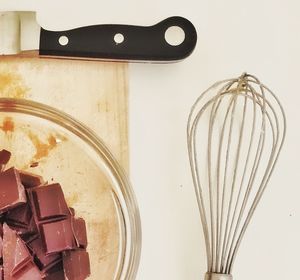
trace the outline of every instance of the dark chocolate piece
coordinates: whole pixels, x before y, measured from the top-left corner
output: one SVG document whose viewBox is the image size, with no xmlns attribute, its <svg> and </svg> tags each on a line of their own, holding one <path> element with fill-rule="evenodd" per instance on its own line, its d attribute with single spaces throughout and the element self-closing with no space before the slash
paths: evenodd
<svg viewBox="0 0 300 280">
<path fill-rule="evenodd" d="M 32 258 L 29 251 L 24 243 L 14 230 L 10 229 L 8 225 L 4 223 L 3 228 L 3 253 L 4 273 L 5 279 L 11 279 L 11 277 L 18 273 L 30 262 L 32 262 Z"/>
<path fill-rule="evenodd" d="M 38 266 L 40 270 L 48 270 L 57 263 L 61 261 L 63 259 L 62 258 L 61 254 L 57 253 L 47 255 L 42 241 L 40 238 L 37 238 L 28 243 L 28 246 L 31 250 L 35 258 L 36 263 Z"/>
<path fill-rule="evenodd" d="M 31 218 L 29 225 L 24 229 L 18 229 L 16 230 L 20 232 L 18 232 L 21 238 L 27 243 L 34 239 L 35 239 L 39 236 L 37 227 L 35 221 L 34 217 L 32 215 Z"/>
<path fill-rule="evenodd" d="M 76 250 L 74 251 L 68 251 L 63 253 L 63 264 L 64 268 L 65 278 L 69 280 L 85 280 L 90 274 L 90 268 L 89 257 L 88 253 L 84 250 Z"/>
<path fill-rule="evenodd" d="M 11 153 L 8 151 L 3 149 L 3 150 L 0 151 L 0 171 L 3 171 L 5 169 L 6 165 L 10 159 L 11 157 Z"/>
<path fill-rule="evenodd" d="M 17 226 L 11 225 L 8 223 L 11 229 L 15 231 L 20 237 L 27 234 L 28 231 L 27 228 L 25 228 Z"/>
<path fill-rule="evenodd" d="M 27 201 L 24 187 L 21 183 L 20 176 L 18 172 L 15 168 L 11 168 L 1 173 L 0 174 L 0 213 L 6 212 L 7 211 L 13 208 L 25 203 Z"/>
<path fill-rule="evenodd" d="M 24 267 L 15 274 L 14 273 L 13 278 L 9 278 L 8 279 L 15 280 L 41 280 L 43 279 L 41 273 L 36 265 L 32 262 L 28 262 Z M 7 279 L 7 278 L 5 278 L 5 280 Z"/>
<path fill-rule="evenodd" d="M 41 176 L 33 174 L 29 172 L 23 171 L 19 171 L 20 176 L 22 184 L 23 184 L 25 188 L 30 188 L 37 187 L 44 184 L 45 182 Z"/>
<path fill-rule="evenodd" d="M 38 233 L 37 227 L 34 219 L 31 215 L 29 224 L 25 226 L 23 225 L 19 225 L 12 223 L 8 220 L 7 223 L 10 227 L 12 229 L 16 231 L 16 232 L 22 239 L 25 243 L 29 242 L 37 237 Z"/>
<path fill-rule="evenodd" d="M 30 253 L 26 246 L 21 238 L 20 239 L 18 236 L 15 250 L 14 261 L 15 266 L 13 269 L 11 273 L 12 275 L 16 274 L 24 268 L 28 262 L 32 262 L 32 258 Z"/>
<path fill-rule="evenodd" d="M 72 217 L 72 226 L 75 239 L 78 247 L 83 248 L 85 249 L 87 246 L 87 236 L 86 225 L 84 219 L 80 218 L 76 218 Z"/>
<path fill-rule="evenodd" d="M 76 242 L 74 237 L 71 222 L 71 218 L 63 220 L 49 223 L 41 225 L 41 233 L 42 239 L 44 243 L 46 252 L 48 254 L 74 249 L 77 247 Z"/>
<path fill-rule="evenodd" d="M 6 216 L 6 221 L 8 225 L 10 225 L 22 227 L 28 227 L 31 220 L 32 214 L 30 207 L 28 204 L 24 204 L 22 205 L 17 207 L 9 211 Z"/>
<path fill-rule="evenodd" d="M 22 240 L 27 244 L 34 240 L 35 239 L 39 238 L 39 235 L 37 234 L 24 234 L 22 235 L 21 236 Z M 29 250 L 31 250 L 30 247 Z M 30 253 L 33 254 L 33 252 Z"/>
<path fill-rule="evenodd" d="M 48 270 L 44 279 L 47 280 L 65 280 L 64 270 L 63 267 L 63 263 L 62 261 L 58 263 L 49 270 Z"/>
<path fill-rule="evenodd" d="M 86 251 L 87 243 L 87 234 L 85 221 L 81 218 L 75 218 L 75 210 L 67 206 L 61 186 L 58 184 L 45 185 L 43 178 L 34 174 L 17 170 L 13 168 L 3 171 L 11 156 L 8 151 L 2 150 L 0 153 L 0 280 L 85 280 L 90 274 L 90 270 L 89 257 Z"/>
<path fill-rule="evenodd" d="M 70 215 L 70 211 L 66 203 L 62 189 L 59 184 L 50 184 L 52 185 L 47 185 L 31 189 L 30 194 L 31 192 L 31 197 L 33 201 L 34 207 L 36 209 L 37 215 L 38 220 L 43 220 L 52 218 L 57 217 L 65 217 Z"/>
</svg>

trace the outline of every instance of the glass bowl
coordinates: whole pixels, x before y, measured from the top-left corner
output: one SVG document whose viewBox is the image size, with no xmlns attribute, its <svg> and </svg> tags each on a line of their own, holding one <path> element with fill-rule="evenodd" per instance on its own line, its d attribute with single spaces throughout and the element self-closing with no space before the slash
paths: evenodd
<svg viewBox="0 0 300 280">
<path fill-rule="evenodd" d="M 107 280 L 114 279 L 134 279 L 136 274 L 139 261 L 141 245 L 141 236 L 139 212 L 133 191 L 124 172 L 100 139 L 89 129 L 68 115 L 46 105 L 26 100 L 6 98 L 0 98 L 0 148 L 10 150 L 13 155 L 8 165 L 40 175 L 49 182 L 59 182 L 63 189 L 68 205 L 74 208 L 77 216 L 85 219 L 87 227 L 88 241 L 88 252 L 90 257 L 91 275 L 88 279 L 96 280 L 103 279 Z"/>
</svg>

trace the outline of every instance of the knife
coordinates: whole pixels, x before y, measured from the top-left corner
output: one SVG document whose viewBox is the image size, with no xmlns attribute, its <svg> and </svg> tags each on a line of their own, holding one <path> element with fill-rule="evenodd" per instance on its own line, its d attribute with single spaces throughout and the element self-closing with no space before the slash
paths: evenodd
<svg viewBox="0 0 300 280">
<path fill-rule="evenodd" d="M 4 12 L 0 14 L 0 55 L 13 55 L 17 54 L 26 55 L 37 55 L 43 57 L 68 58 L 77 59 L 93 59 L 119 61 L 133 61 L 169 62 L 182 60 L 190 55 L 194 50 L 197 40 L 197 35 L 196 30 L 192 23 L 185 18 L 178 16 L 170 17 L 152 26 L 139 26 L 133 25 L 111 24 L 92 25 L 64 31 L 54 31 L 46 30 L 40 27 L 36 20 L 35 12 Z"/>
</svg>

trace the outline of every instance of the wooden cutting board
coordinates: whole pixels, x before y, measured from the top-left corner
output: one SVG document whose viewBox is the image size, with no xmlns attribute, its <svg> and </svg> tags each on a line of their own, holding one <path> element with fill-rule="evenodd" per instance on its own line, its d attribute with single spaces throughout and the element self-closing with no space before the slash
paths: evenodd
<svg viewBox="0 0 300 280">
<path fill-rule="evenodd" d="M 97 133 L 122 166 L 128 171 L 128 127 L 127 123 L 128 117 L 128 74 L 128 65 L 123 63 L 106 63 L 87 61 L 80 61 L 14 57 L 1 57 L 0 62 L 0 97 L 11 97 L 28 99 L 46 104 L 63 111 L 69 114 L 86 125 Z M 87 227 L 98 230 L 88 230 L 89 244 L 100 244 L 99 248 L 95 246 L 87 247 L 90 255 L 92 274 L 89 279 L 96 280 L 100 278 L 109 280 L 114 278 L 115 269 L 118 262 L 118 247 L 120 233 L 115 215 L 116 211 L 111 195 L 102 194 L 97 205 L 106 205 L 102 216 L 97 218 L 97 223 L 89 221 L 86 217 Z M 72 206 L 72 197 L 67 197 L 67 202 Z M 87 210 L 74 207 L 78 212 Z"/>
<path fill-rule="evenodd" d="M 128 65 L 125 63 L 119 63 L 88 61 L 14 57 L 5 56 L 0 58 L 0 97 L 5 97 L 24 98 L 43 103 L 65 112 L 82 122 L 97 133 L 124 168 L 128 170 L 128 97 Z"/>
</svg>

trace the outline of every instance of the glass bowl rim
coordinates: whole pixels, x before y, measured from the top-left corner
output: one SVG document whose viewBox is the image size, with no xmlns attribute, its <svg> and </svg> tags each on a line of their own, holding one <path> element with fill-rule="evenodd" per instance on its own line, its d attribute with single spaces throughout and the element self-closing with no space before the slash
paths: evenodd
<svg viewBox="0 0 300 280">
<path fill-rule="evenodd" d="M 35 101 L 24 99 L 0 97 L 0 112 L 16 113 L 20 113 L 40 118 L 54 123 L 62 127 L 78 137 L 92 148 L 100 156 L 104 159 L 105 163 L 109 168 L 115 178 L 119 183 L 123 198 L 125 202 L 128 213 L 127 222 L 125 218 L 126 229 L 131 231 L 129 235 L 126 233 L 127 244 L 125 252 L 125 258 L 121 272 L 120 279 L 135 279 L 140 261 L 141 249 L 141 223 L 139 210 L 136 198 L 128 178 L 123 168 L 118 162 L 106 146 L 99 136 L 84 124 L 74 118 L 70 115 L 62 111 L 41 103 Z"/>
</svg>

